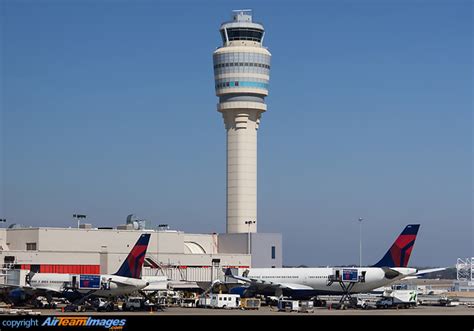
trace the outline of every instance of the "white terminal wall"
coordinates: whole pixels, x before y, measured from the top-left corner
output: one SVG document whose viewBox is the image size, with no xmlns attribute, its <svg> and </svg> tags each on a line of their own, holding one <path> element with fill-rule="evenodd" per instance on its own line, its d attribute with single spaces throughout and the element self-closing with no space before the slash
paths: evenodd
<svg viewBox="0 0 474 331">
<path fill-rule="evenodd" d="M 269 268 L 273 267 L 277 268 L 282 267 L 283 256 L 282 255 L 282 235 L 278 233 L 232 233 L 228 234 L 219 234 L 219 252 L 222 253 L 247 254 L 250 248 L 252 267 L 257 268 Z M 273 259 L 272 252 L 272 247 L 275 247 L 275 254 Z"/>
<path fill-rule="evenodd" d="M 0 263 L 3 263 L 6 256 L 14 256 L 17 264 L 86 264 L 101 265 L 101 273 L 116 272 L 143 231 L 130 230 L 59 228 L 22 228 L 20 229 L 1 229 L 0 234 L 0 245 L 2 240 L 6 243 L 0 253 Z M 201 266 L 210 266 L 213 258 L 221 258 L 221 265 L 244 266 L 251 266 L 251 259 L 250 255 L 233 252 L 227 253 L 218 251 L 218 234 L 188 234 L 178 231 L 150 231 L 151 236 L 146 256 L 159 264 L 170 265 Z M 36 243 L 38 249 L 34 251 L 26 251 L 26 243 Z"/>
<path fill-rule="evenodd" d="M 26 250 L 26 243 L 37 243 L 38 246 L 39 238 L 39 230 L 31 228 L 33 229 L 10 229 L 6 230 L 6 237 L 5 241 L 7 246 L 6 249 L 13 250 Z"/>
<path fill-rule="evenodd" d="M 0 228 L 0 250 L 4 250 L 7 249 L 6 242 L 7 244 L 6 238 L 7 240 L 7 233 L 6 228 Z"/>
<path fill-rule="evenodd" d="M 89 252 L 97 252 L 105 249 L 111 253 L 121 253 L 130 251 L 142 232 L 141 231 L 97 229 L 72 229 L 50 228 L 37 228 L 38 236 L 38 250 L 45 251 L 54 251 L 61 250 L 66 251 Z M 184 232 L 172 231 L 174 232 L 153 232 L 151 236 L 148 248 L 148 252 L 175 253 L 184 253 Z"/>
</svg>

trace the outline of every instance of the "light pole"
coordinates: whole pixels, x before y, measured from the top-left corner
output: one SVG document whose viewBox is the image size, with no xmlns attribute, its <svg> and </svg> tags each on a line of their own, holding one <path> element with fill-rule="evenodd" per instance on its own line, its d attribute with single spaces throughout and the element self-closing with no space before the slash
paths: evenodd
<svg viewBox="0 0 474 331">
<path fill-rule="evenodd" d="M 245 224 L 249 225 L 248 226 L 248 238 L 247 243 L 248 245 L 247 250 L 247 254 L 248 254 L 252 253 L 250 251 L 250 226 L 251 224 L 255 224 L 257 222 L 255 221 L 245 221 Z"/>
<path fill-rule="evenodd" d="M 359 234 L 360 240 L 359 254 L 360 252 L 359 261 L 359 267 L 363 266 L 362 265 L 362 224 L 363 218 L 360 218 L 358 219 L 359 223 Z"/>
<path fill-rule="evenodd" d="M 80 226 L 80 221 L 81 219 L 85 219 L 86 217 L 86 215 L 82 214 L 73 214 L 73 218 L 76 218 L 77 220 L 77 228 L 81 227 Z"/>
</svg>

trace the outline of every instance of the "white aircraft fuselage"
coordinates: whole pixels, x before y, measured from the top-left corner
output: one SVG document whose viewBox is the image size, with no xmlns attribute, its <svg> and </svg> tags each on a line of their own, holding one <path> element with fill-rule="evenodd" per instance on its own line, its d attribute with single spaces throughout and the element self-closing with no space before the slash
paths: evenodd
<svg viewBox="0 0 474 331">
<path fill-rule="evenodd" d="M 362 293 L 369 292 L 377 288 L 388 285 L 409 275 L 415 274 L 417 270 L 413 268 L 400 268 L 356 267 L 331 267 L 329 268 L 252 268 L 248 270 L 247 278 L 254 280 L 259 287 L 264 287 L 266 282 L 269 286 L 268 289 L 272 292 L 271 282 L 275 285 L 281 284 L 284 292 L 291 292 L 297 296 L 318 295 L 331 294 L 335 295 L 345 293 L 339 282 L 335 281 L 330 283 L 328 278 L 334 274 L 334 269 L 349 269 L 353 270 L 357 269 L 359 275 L 365 273 L 364 282 L 355 282 L 350 293 Z M 345 282 L 346 286 L 349 283 Z"/>
<path fill-rule="evenodd" d="M 148 286 L 148 282 L 142 279 L 136 279 L 113 275 L 104 274 L 100 275 L 100 287 L 97 289 L 79 287 L 79 275 L 50 273 L 37 273 L 32 276 L 30 280 L 30 286 L 35 289 L 59 293 L 63 293 L 69 289 L 85 295 L 94 289 L 93 296 L 104 297 L 118 296 L 128 294 L 134 291 L 140 290 Z M 72 288 L 72 280 L 75 275 L 77 277 L 76 286 Z"/>
</svg>

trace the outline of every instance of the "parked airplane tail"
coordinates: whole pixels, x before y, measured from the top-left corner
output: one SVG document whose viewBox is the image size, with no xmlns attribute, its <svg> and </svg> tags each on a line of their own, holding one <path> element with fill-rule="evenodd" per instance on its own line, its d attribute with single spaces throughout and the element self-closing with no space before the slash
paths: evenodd
<svg viewBox="0 0 474 331">
<path fill-rule="evenodd" d="M 146 252 L 150 237 L 150 234 L 142 234 L 119 269 L 114 275 L 130 278 L 134 278 L 139 279 L 141 278 L 142 267 L 144 262 Z"/>
<path fill-rule="evenodd" d="M 416 238 L 420 225 L 418 224 L 411 224 L 406 226 L 402 233 L 401 233 L 393 244 L 381 260 L 372 267 L 407 267 L 409 260 Z"/>
<path fill-rule="evenodd" d="M 226 268 L 225 271 L 225 276 L 233 276 L 232 269 L 230 268 Z"/>
</svg>

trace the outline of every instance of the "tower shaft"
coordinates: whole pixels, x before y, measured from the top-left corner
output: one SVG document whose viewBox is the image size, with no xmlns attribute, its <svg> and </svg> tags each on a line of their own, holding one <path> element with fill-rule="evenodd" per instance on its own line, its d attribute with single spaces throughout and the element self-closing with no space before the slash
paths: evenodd
<svg viewBox="0 0 474 331">
<path fill-rule="evenodd" d="M 260 110 L 247 108 L 227 110 L 224 114 L 224 120 L 227 132 L 227 233 L 231 233 L 256 232 L 257 228 L 256 222 L 246 224 L 245 221 L 257 221 L 257 132 L 260 114 Z"/>
</svg>

